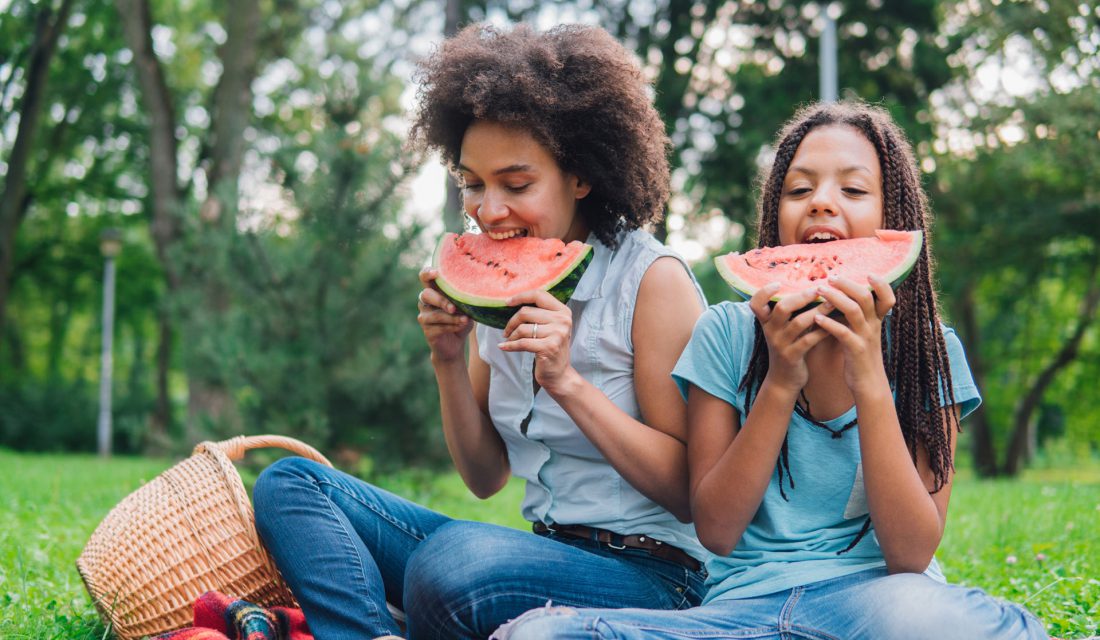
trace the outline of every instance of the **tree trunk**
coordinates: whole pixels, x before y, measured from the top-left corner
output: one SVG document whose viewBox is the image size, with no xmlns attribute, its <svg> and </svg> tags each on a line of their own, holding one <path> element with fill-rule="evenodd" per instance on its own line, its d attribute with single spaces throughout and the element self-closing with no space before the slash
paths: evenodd
<svg viewBox="0 0 1100 640">
<path fill-rule="evenodd" d="M 151 35 L 152 21 L 148 0 L 116 0 L 126 42 L 134 57 L 134 64 L 142 100 L 149 115 L 149 138 L 151 198 L 151 233 L 158 258 L 164 270 L 168 296 L 178 293 L 182 285 L 182 270 L 174 258 L 172 248 L 182 239 L 183 231 L 181 216 L 182 190 L 177 181 L 178 166 L 174 108 L 162 68 L 153 50 Z M 157 355 L 157 391 L 156 410 L 152 417 L 146 446 L 156 448 L 159 444 L 150 444 L 162 438 L 166 441 L 171 419 L 167 382 L 171 351 L 172 325 L 168 310 L 161 310 L 158 319 L 160 334 Z"/>
<path fill-rule="evenodd" d="M 180 213 L 182 193 L 177 181 L 178 165 L 175 132 L 176 123 L 173 104 L 162 68 L 153 50 L 151 33 L 152 21 L 148 0 L 115 0 L 119 12 L 127 45 L 132 51 L 142 97 L 149 116 L 149 145 L 151 165 L 152 216 L 151 231 L 158 257 L 165 270 L 169 292 L 175 292 L 181 284 L 180 269 L 171 256 L 170 250 L 182 236 Z"/>
<path fill-rule="evenodd" d="M 7 163 L 7 171 L 0 200 L 0 336 L 2 332 L 14 263 L 15 236 L 25 216 L 29 200 L 27 190 L 28 163 L 33 149 L 39 121 L 44 107 L 50 61 L 56 51 L 59 38 L 67 23 L 74 0 L 64 0 L 55 17 L 49 7 L 40 8 L 36 20 L 34 38 L 27 67 L 25 90 L 18 110 L 20 118 L 15 140 Z"/>
<path fill-rule="evenodd" d="M 149 423 L 149 431 L 145 440 L 144 447 L 147 453 L 161 455 L 168 453 L 170 440 L 169 435 L 172 423 L 171 407 L 169 397 L 168 382 L 171 354 L 171 344 L 173 337 L 172 326 L 166 311 L 162 310 L 158 314 L 158 341 L 156 353 L 156 371 L 155 376 L 156 396 L 154 410 Z"/>
<path fill-rule="evenodd" d="M 236 233 L 239 181 L 245 144 L 244 133 L 251 121 L 253 93 L 251 86 L 257 70 L 260 12 L 257 0 L 239 0 L 225 4 L 226 41 L 217 49 L 223 71 L 213 95 L 210 166 L 207 172 L 208 193 L 199 213 L 208 227 L 204 232 L 217 234 Z M 222 367 L 215 359 L 201 358 L 197 370 L 189 372 L 188 433 L 189 444 L 196 440 L 200 423 L 207 421 L 236 428 L 235 402 L 217 373 Z M 203 297 L 207 311 L 214 318 L 205 318 L 203 330 L 211 330 L 230 305 L 220 270 L 215 269 L 202 274 Z M 201 243 L 208 250 L 216 250 L 223 243 Z"/>
<path fill-rule="evenodd" d="M 968 362 L 974 381 L 979 389 L 985 388 L 985 367 L 981 352 L 982 343 L 979 324 L 977 320 L 973 283 L 966 286 L 954 300 L 961 324 L 962 333 L 965 343 Z M 998 474 L 997 457 L 987 413 L 984 407 L 979 407 L 967 420 L 967 427 L 970 433 L 972 457 L 976 472 L 983 477 L 992 477 Z"/>
<path fill-rule="evenodd" d="M 445 179 L 445 190 L 446 196 L 443 214 L 445 230 L 452 232 L 461 233 L 464 227 L 462 203 L 459 186 L 449 171 Z M 448 38 L 458 33 L 463 14 L 462 0 L 446 0 L 445 13 L 444 37 Z"/>
<path fill-rule="evenodd" d="M 1046 390 L 1054 380 L 1057 374 L 1076 359 L 1081 341 L 1094 320 L 1100 296 L 1100 283 L 1096 280 L 1099 263 L 1093 263 L 1088 280 L 1090 284 L 1078 315 L 1078 325 L 1056 356 L 1040 373 L 1031 387 L 1016 407 L 1013 418 L 1013 429 L 1004 467 L 1005 475 L 1016 476 L 1027 456 L 1030 432 L 1033 427 L 1033 414 L 1039 405 Z"/>
</svg>

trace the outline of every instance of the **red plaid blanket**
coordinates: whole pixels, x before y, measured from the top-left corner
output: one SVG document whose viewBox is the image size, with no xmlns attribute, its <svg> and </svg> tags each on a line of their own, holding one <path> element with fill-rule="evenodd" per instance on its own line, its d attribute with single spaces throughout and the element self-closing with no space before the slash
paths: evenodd
<svg viewBox="0 0 1100 640">
<path fill-rule="evenodd" d="M 314 636 L 310 632 L 302 611 L 294 608 L 282 607 L 265 608 L 240 599 L 235 599 L 215 591 L 210 591 L 199 597 L 194 604 L 194 626 L 156 636 L 153 640 L 313 640 Z"/>
</svg>

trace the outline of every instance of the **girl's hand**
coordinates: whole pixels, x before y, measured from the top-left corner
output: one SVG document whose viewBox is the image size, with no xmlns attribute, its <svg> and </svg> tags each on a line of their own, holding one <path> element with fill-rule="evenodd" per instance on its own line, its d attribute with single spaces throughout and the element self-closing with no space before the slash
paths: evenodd
<svg viewBox="0 0 1100 640">
<path fill-rule="evenodd" d="M 463 358 L 466 339 L 473 325 L 473 321 L 458 310 L 456 306 L 435 287 L 434 281 L 438 276 L 438 269 L 426 268 L 419 273 L 419 277 L 424 287 L 418 294 L 418 314 L 417 319 L 422 328 L 431 350 L 433 359 L 439 362 L 451 362 Z"/>
<path fill-rule="evenodd" d="M 821 314 L 815 318 L 819 326 L 837 339 L 843 349 L 845 361 L 844 375 L 846 383 L 857 400 L 862 395 L 889 388 L 882 355 L 881 334 L 883 320 L 896 302 L 896 298 L 889 284 L 875 276 L 868 277 L 874 293 L 848 279 L 835 276 L 829 279 L 830 286 L 821 287 L 817 293 L 843 314 L 845 323 Z"/>
<path fill-rule="evenodd" d="M 812 287 L 784 298 L 774 305 L 770 305 L 770 298 L 780 287 L 779 283 L 772 283 L 760 289 L 749 301 L 750 307 L 761 325 L 769 349 L 769 366 L 767 376 L 772 383 L 790 392 L 798 393 L 808 381 L 809 373 L 805 360 L 806 353 L 830 334 L 815 325 L 815 319 L 832 311 L 832 306 L 827 303 L 818 305 L 811 309 L 792 316 L 797 311 L 813 301 L 818 295 L 817 289 Z"/>
<path fill-rule="evenodd" d="M 524 305 L 510 320 L 504 328 L 505 341 L 498 346 L 503 350 L 512 352 L 525 351 L 535 354 L 534 380 L 553 395 L 567 381 L 571 372 L 570 351 L 573 317 L 570 309 L 547 292 L 534 290 L 515 295 L 506 302 L 510 306 Z"/>
</svg>

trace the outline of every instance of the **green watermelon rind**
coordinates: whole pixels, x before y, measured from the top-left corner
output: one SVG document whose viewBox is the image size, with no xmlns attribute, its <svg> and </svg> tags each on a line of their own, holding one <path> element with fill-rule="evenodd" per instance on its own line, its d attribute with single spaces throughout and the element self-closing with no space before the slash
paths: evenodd
<svg viewBox="0 0 1100 640">
<path fill-rule="evenodd" d="M 463 292 L 441 275 L 434 281 L 438 287 L 463 313 L 479 323 L 502 330 L 514 314 L 519 310 L 521 306 L 509 306 L 505 304 L 505 298 L 497 298 L 473 295 Z M 568 302 L 574 293 L 577 285 L 593 258 L 593 247 L 586 244 L 581 253 L 568 263 L 557 278 L 542 288 L 564 304 Z M 438 270 L 442 244 L 441 240 L 433 256 L 433 268 Z"/>
<path fill-rule="evenodd" d="M 890 282 L 891 287 L 895 289 L 909 276 L 920 257 L 924 241 L 923 231 L 909 231 L 915 235 L 915 239 L 911 244 L 908 252 L 903 259 L 894 269 L 882 275 L 882 279 Z M 726 263 L 726 258 L 729 254 L 715 256 L 714 260 L 718 273 L 740 298 L 747 301 L 755 294 L 758 289 L 744 280 L 732 271 Z M 809 304 L 806 308 L 812 307 L 825 301 L 820 297 Z M 777 295 L 770 298 L 770 302 L 777 303 L 782 299 L 783 295 Z M 868 284 L 868 289 L 872 289 Z"/>
</svg>

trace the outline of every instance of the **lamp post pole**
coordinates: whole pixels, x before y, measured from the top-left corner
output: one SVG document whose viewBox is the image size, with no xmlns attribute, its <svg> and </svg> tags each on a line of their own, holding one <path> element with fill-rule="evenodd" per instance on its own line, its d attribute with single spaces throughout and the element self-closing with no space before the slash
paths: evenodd
<svg viewBox="0 0 1100 640">
<path fill-rule="evenodd" d="M 97 426 L 97 444 L 98 454 L 102 457 L 109 457 L 111 453 L 111 437 L 112 425 L 111 402 L 112 398 L 113 338 L 115 295 L 115 258 L 121 249 L 121 235 L 117 229 L 109 228 L 102 232 L 100 240 L 101 252 L 105 259 L 103 294 L 101 370 L 99 397 L 99 412 Z"/>
<path fill-rule="evenodd" d="M 824 26 L 820 41 L 819 66 L 820 100 L 827 103 L 836 102 L 838 96 L 837 83 L 837 47 L 836 18 L 840 9 L 833 4 L 829 4 L 824 6 Z"/>
</svg>

